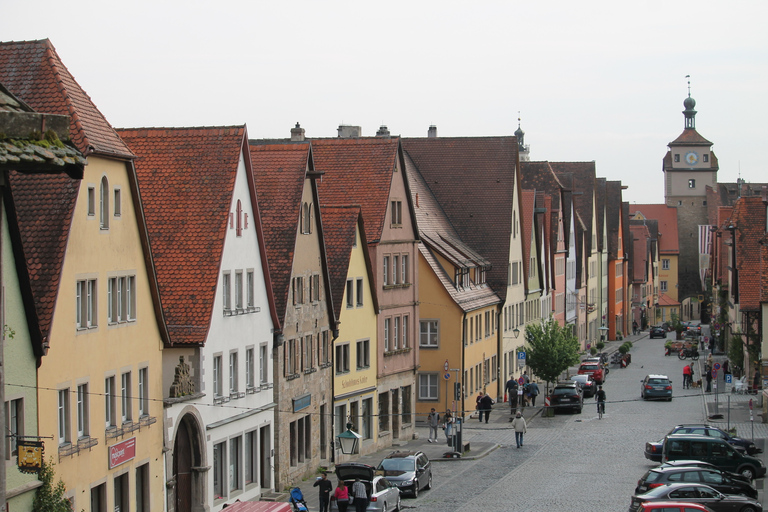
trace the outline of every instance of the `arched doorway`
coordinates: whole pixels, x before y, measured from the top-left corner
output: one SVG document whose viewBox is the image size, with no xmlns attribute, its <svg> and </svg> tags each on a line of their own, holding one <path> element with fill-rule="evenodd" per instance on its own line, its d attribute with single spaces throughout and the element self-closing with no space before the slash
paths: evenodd
<svg viewBox="0 0 768 512">
<path fill-rule="evenodd" d="M 174 443 L 173 458 L 173 471 L 175 483 L 175 512 L 192 512 L 201 508 L 205 494 L 201 487 L 204 479 L 199 478 L 195 469 L 201 466 L 202 455 L 200 441 L 201 437 L 197 423 L 192 415 L 188 414 L 181 419 Z"/>
</svg>

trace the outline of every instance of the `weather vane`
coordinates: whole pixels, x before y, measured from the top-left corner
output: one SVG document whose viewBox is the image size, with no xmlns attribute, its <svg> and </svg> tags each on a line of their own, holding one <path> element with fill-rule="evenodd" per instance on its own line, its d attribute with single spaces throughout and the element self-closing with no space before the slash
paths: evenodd
<svg viewBox="0 0 768 512">
<path fill-rule="evenodd" d="M 691 96 L 690 79 L 690 75 L 686 75 L 686 77 L 688 85 L 688 91 L 689 97 Z"/>
</svg>

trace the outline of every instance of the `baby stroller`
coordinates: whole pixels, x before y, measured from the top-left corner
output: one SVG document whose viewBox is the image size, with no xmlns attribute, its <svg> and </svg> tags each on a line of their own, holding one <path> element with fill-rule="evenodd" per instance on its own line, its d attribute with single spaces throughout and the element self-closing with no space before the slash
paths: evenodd
<svg viewBox="0 0 768 512">
<path fill-rule="evenodd" d="M 300 488 L 295 487 L 290 490 L 290 503 L 292 504 L 294 512 L 308 512 L 308 508 L 306 502 L 303 497 L 303 494 Z"/>
</svg>

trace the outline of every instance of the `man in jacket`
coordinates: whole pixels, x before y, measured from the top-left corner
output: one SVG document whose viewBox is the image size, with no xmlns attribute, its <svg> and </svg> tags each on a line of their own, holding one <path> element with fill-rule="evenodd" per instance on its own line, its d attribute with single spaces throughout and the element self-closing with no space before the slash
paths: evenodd
<svg viewBox="0 0 768 512">
<path fill-rule="evenodd" d="M 521 448 L 523 445 L 523 436 L 526 431 L 527 433 L 527 426 L 525 420 L 522 416 L 521 412 L 519 411 L 515 413 L 515 417 L 512 421 L 516 440 L 517 448 Z"/>
<path fill-rule="evenodd" d="M 485 422 L 487 425 L 489 418 L 494 402 L 493 399 L 486 393 L 480 401 L 480 408 L 479 410 L 481 423 L 483 418 L 483 413 L 485 413 Z"/>
<path fill-rule="evenodd" d="M 435 408 L 432 408 L 428 416 L 429 433 L 428 438 L 428 443 L 437 442 L 438 428 L 440 420 L 440 416 L 436 412 Z"/>
<path fill-rule="evenodd" d="M 511 412 L 513 415 L 517 407 L 517 394 L 518 386 L 517 382 L 514 377 L 510 377 L 505 386 L 505 392 L 508 396 L 511 408 Z"/>
<path fill-rule="evenodd" d="M 528 387 L 528 391 L 530 395 L 531 399 L 531 405 L 535 407 L 535 404 L 536 398 L 540 392 L 537 383 L 534 381 L 530 382 L 530 383 Z"/>
<path fill-rule="evenodd" d="M 318 487 L 319 485 L 319 492 L 320 512 L 328 512 L 329 508 L 329 504 L 331 492 L 333 490 L 333 486 L 331 482 L 327 478 L 327 474 L 324 470 L 321 475 L 321 477 L 317 478 L 313 486 Z"/>
</svg>

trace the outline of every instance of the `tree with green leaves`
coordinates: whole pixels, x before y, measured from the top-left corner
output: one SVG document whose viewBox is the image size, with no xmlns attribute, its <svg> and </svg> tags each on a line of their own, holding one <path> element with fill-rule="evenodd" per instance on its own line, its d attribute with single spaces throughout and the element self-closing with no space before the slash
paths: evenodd
<svg viewBox="0 0 768 512">
<path fill-rule="evenodd" d="M 53 458 L 46 462 L 43 460 L 42 468 L 39 474 L 39 478 L 42 484 L 36 491 L 33 502 L 33 510 L 40 512 L 72 512 L 72 506 L 66 496 L 66 490 L 63 482 L 59 479 L 54 487 L 53 482 L 55 476 Z"/>
<path fill-rule="evenodd" d="M 560 326 L 551 315 L 548 320 L 527 326 L 525 334 L 526 342 L 526 363 L 537 376 L 546 381 L 548 389 L 550 382 L 557 382 L 558 378 L 565 370 L 579 362 L 578 352 L 580 348 L 579 343 L 570 326 Z"/>
</svg>

